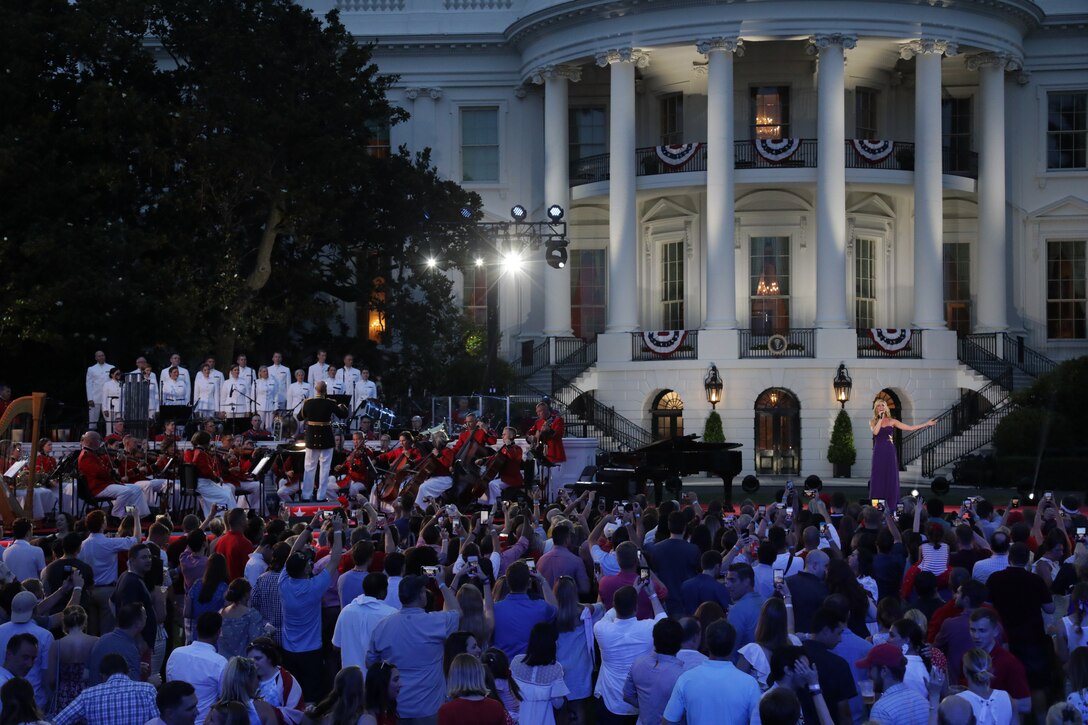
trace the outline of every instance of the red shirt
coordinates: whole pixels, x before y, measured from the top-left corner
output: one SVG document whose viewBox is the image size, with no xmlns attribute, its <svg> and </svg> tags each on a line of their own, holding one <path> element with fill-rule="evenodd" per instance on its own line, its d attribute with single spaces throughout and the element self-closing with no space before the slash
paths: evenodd
<svg viewBox="0 0 1088 725">
<path fill-rule="evenodd" d="M 511 443 L 510 445 L 504 445 L 501 452 L 505 460 L 502 466 L 498 477 L 502 482 L 511 487 L 522 487 L 524 483 L 521 467 L 523 458 L 523 453 L 520 447 Z"/>
<path fill-rule="evenodd" d="M 538 418 L 528 432 L 531 434 L 535 434 L 542 430 L 547 422 L 552 431 L 554 432 L 554 436 L 545 443 L 545 454 L 548 460 L 554 463 L 560 463 L 566 461 L 565 450 L 562 440 L 564 433 L 564 422 L 562 417 L 558 415 L 554 415 L 551 419 Z"/>
<path fill-rule="evenodd" d="M 198 474 L 198 478 L 208 479 L 216 481 L 221 479 L 214 465 L 210 455 L 204 449 L 193 449 L 191 457 L 191 463 L 196 467 Z"/>
<path fill-rule="evenodd" d="M 496 438 L 488 432 L 478 428 L 471 431 L 462 431 L 453 446 L 453 450 L 456 454 L 472 437 L 481 446 L 491 445 L 496 443 Z"/>
<path fill-rule="evenodd" d="M 87 481 L 91 494 L 97 496 L 107 487 L 114 484 L 112 467 L 107 454 L 100 454 L 85 448 L 79 455 L 77 466 L 80 473 Z"/>
<path fill-rule="evenodd" d="M 994 677 L 990 683 L 992 688 L 1007 691 L 1013 700 L 1031 697 L 1031 692 L 1023 664 L 1005 648 L 999 645 L 995 645 L 990 652 Z"/>
<path fill-rule="evenodd" d="M 438 725 L 503 725 L 507 722 L 505 709 L 502 704 L 495 700 L 486 698 L 476 701 L 459 698 L 442 705 L 438 713 Z"/>
<path fill-rule="evenodd" d="M 621 571 L 617 574 L 605 576 L 600 579 L 599 586 L 599 597 L 606 610 L 613 608 L 613 598 L 616 591 L 624 586 L 634 586 L 638 573 Z M 644 589 L 639 593 L 636 611 L 636 618 L 641 620 L 646 619 L 652 619 L 654 615 L 653 608 L 647 593 Z M 663 604 L 668 595 L 668 590 L 664 585 L 657 584 L 654 588 Z"/>
<path fill-rule="evenodd" d="M 228 580 L 233 580 L 244 576 L 244 570 L 249 556 L 255 549 L 252 543 L 241 533 L 229 531 L 218 540 L 214 550 L 226 558 L 228 571 Z"/>
</svg>

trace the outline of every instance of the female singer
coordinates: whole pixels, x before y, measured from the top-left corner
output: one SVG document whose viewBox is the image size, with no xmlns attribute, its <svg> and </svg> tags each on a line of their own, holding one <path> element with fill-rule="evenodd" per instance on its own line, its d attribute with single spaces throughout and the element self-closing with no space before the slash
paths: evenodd
<svg viewBox="0 0 1088 725">
<path fill-rule="evenodd" d="M 164 405 L 172 406 L 179 405 L 185 405 L 188 397 L 188 392 L 186 382 L 181 379 L 179 368 L 175 367 L 170 367 L 165 378 L 162 382 L 162 400 Z"/>
<path fill-rule="evenodd" d="M 294 371 L 295 382 L 291 383 L 288 387 L 286 404 L 288 413 L 297 417 L 303 403 L 307 398 L 312 397 L 313 393 L 312 387 L 306 380 L 306 374 L 303 370 L 299 369 Z"/>
<path fill-rule="evenodd" d="M 142 381 L 148 382 L 148 418 L 149 422 L 155 420 L 158 414 L 160 406 L 160 392 L 157 379 L 150 367 L 145 367 L 142 371 Z"/>
<path fill-rule="evenodd" d="M 108 380 L 103 383 L 100 402 L 105 420 L 109 423 L 123 419 L 123 410 L 121 394 L 122 374 L 121 370 L 115 367 L 110 370 Z"/>
<path fill-rule="evenodd" d="M 211 375 L 212 367 L 206 362 L 195 377 L 193 394 L 194 406 L 194 414 L 198 417 L 213 417 L 218 409 L 218 401 L 217 380 Z"/>
<path fill-rule="evenodd" d="M 220 391 L 219 410 L 225 418 L 232 419 L 245 416 L 248 410 L 248 402 L 245 397 L 250 393 L 245 381 L 240 378 L 240 366 L 235 364 L 230 367 L 228 378 L 223 383 Z"/>
<path fill-rule="evenodd" d="M 879 397 L 873 404 L 873 416 L 869 423 L 873 437 L 873 449 L 870 482 L 870 498 L 884 499 L 888 507 L 894 507 L 899 499 L 899 469 L 893 435 L 895 428 L 909 432 L 935 425 L 935 421 L 931 419 L 925 423 L 913 426 L 905 424 L 891 417 L 886 401 Z"/>
<path fill-rule="evenodd" d="M 258 370 L 253 397 L 256 399 L 256 412 L 260 416 L 263 430 L 267 431 L 271 429 L 277 401 L 277 384 L 275 380 L 270 378 L 268 367 L 263 365 Z"/>
</svg>

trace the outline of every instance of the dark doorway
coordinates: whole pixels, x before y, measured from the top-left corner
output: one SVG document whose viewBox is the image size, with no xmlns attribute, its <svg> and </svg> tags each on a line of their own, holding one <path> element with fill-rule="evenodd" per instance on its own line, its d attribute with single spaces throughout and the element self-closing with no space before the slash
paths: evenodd
<svg viewBox="0 0 1088 725">
<path fill-rule="evenodd" d="M 757 398 L 755 405 L 755 466 L 757 473 L 770 474 L 798 475 L 801 469 L 800 454 L 801 431 L 800 424 L 800 403 L 796 396 L 788 390 L 780 388 L 771 388 L 762 392 Z"/>
</svg>

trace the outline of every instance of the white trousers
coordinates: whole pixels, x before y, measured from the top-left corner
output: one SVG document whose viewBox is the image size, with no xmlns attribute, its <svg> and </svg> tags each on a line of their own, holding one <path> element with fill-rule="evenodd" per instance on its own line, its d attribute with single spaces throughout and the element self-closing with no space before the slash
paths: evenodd
<svg viewBox="0 0 1088 725">
<path fill-rule="evenodd" d="M 209 516 L 214 512 L 216 505 L 221 505 L 228 511 L 236 505 L 233 485 L 217 483 L 209 479 L 198 479 L 197 492 L 201 500 L 205 517 Z"/>
<path fill-rule="evenodd" d="M 135 506 L 138 517 L 142 518 L 150 515 L 148 504 L 148 494 L 146 490 L 151 486 L 147 481 L 128 484 L 117 483 L 108 485 L 98 496 L 113 499 L 112 515 L 117 518 L 122 518 L 127 515 L 125 511 L 125 506 Z"/>
<path fill-rule="evenodd" d="M 488 504 L 493 504 L 499 500 L 503 491 L 510 487 L 509 485 L 504 483 L 498 477 L 489 482 L 488 499 Z"/>
<path fill-rule="evenodd" d="M 90 427 L 96 427 L 102 412 L 102 405 L 98 402 L 94 402 L 92 406 L 90 406 L 88 412 Z"/>
<path fill-rule="evenodd" d="M 43 519 L 45 514 L 53 510 L 56 505 L 58 498 L 58 491 L 47 487 L 35 486 L 34 491 L 33 510 L 30 517 L 35 520 Z M 25 489 L 21 489 L 18 493 L 19 502 L 25 509 L 26 497 L 26 493 Z"/>
<path fill-rule="evenodd" d="M 307 448 L 305 452 L 304 473 L 302 484 L 302 494 L 303 500 L 309 500 L 313 487 L 316 471 L 319 464 L 321 477 L 316 497 L 319 501 L 326 500 L 329 476 L 333 455 L 333 449 L 315 449 Z"/>
<path fill-rule="evenodd" d="M 420 485 L 416 498 L 421 505 L 425 498 L 429 497 L 433 499 L 439 496 L 450 488 L 453 483 L 452 477 L 448 476 L 431 477 Z"/>
</svg>

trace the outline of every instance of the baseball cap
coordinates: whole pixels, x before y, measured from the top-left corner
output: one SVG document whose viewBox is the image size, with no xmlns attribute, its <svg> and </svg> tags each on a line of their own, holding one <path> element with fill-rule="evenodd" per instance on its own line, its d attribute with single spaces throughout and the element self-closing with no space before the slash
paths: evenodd
<svg viewBox="0 0 1088 725">
<path fill-rule="evenodd" d="M 37 597 L 31 591 L 21 591 L 13 598 L 11 606 L 11 621 L 15 623 L 26 623 L 32 618 L 34 610 L 38 603 Z"/>
<path fill-rule="evenodd" d="M 874 666 L 879 667 L 896 666 L 905 664 L 905 658 L 900 648 L 890 644 L 882 644 L 873 647 L 865 657 L 855 662 L 856 667 L 862 669 L 867 669 Z"/>
</svg>

